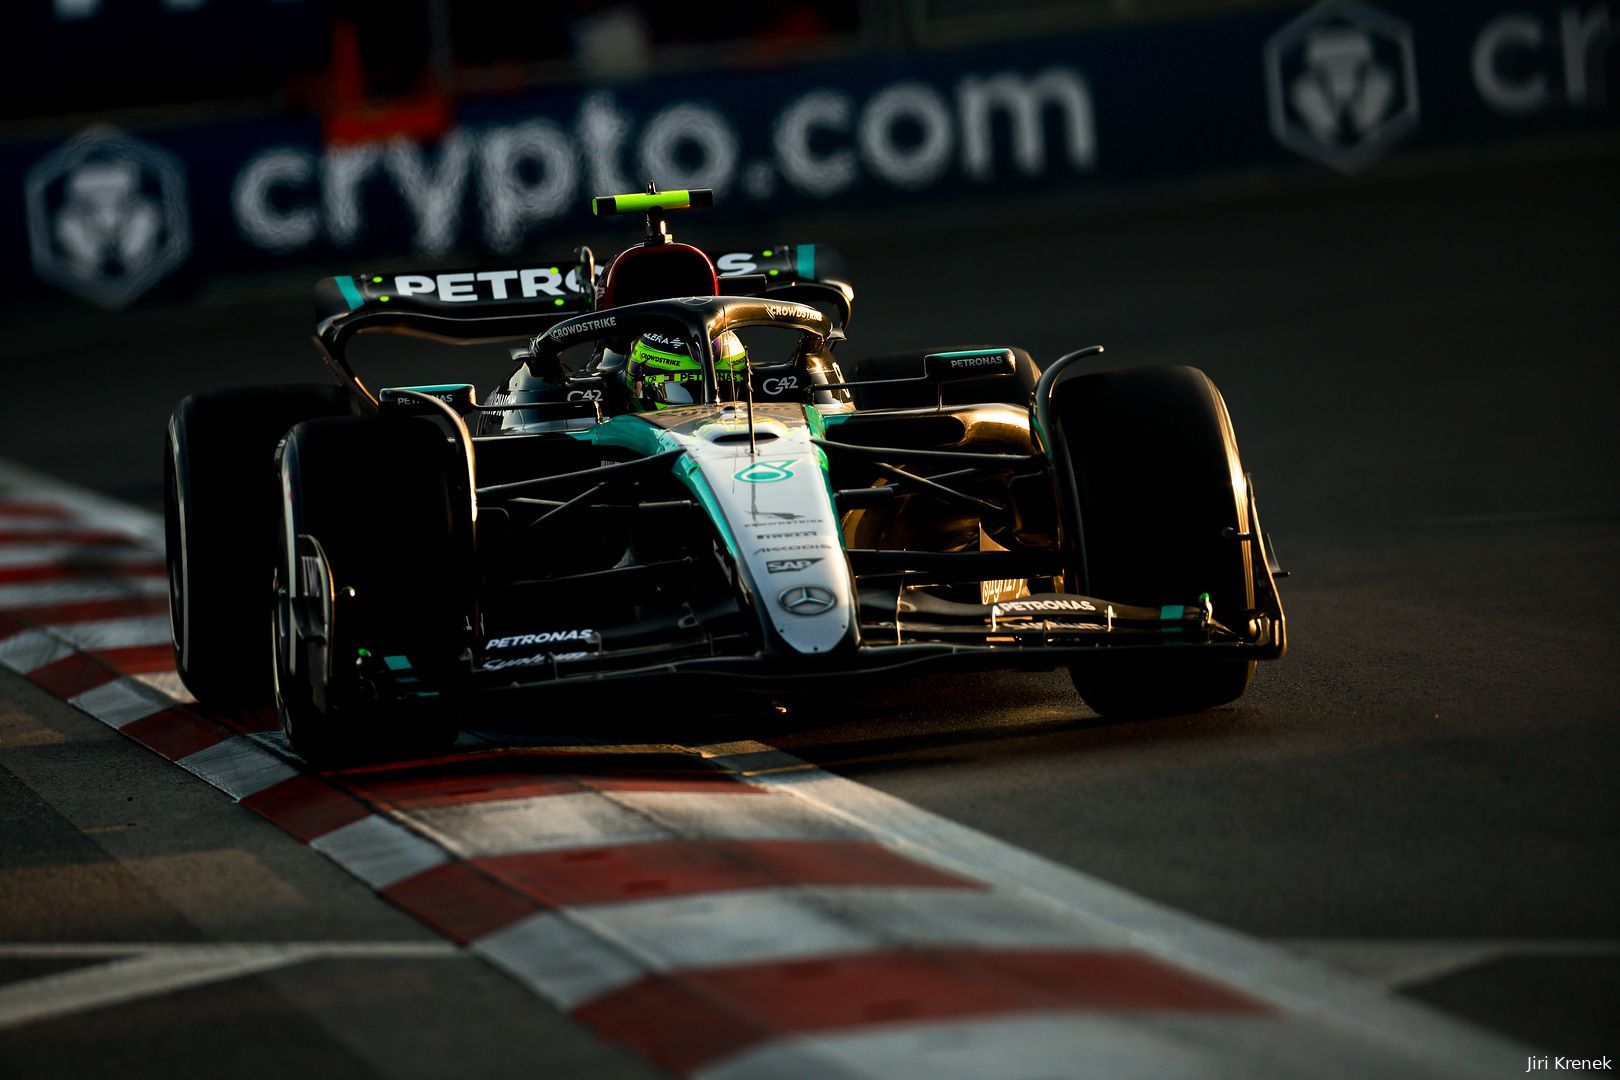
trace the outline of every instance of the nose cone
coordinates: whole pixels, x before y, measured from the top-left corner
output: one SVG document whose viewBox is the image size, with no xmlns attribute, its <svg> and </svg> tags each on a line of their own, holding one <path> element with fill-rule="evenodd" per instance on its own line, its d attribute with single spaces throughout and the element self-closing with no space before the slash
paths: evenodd
<svg viewBox="0 0 1620 1080">
<path fill-rule="evenodd" d="M 854 591 L 836 512 L 822 463 L 801 406 L 771 405 L 754 408 L 754 451 L 750 448 L 745 411 L 736 409 L 695 431 L 687 447 L 716 503 L 714 508 L 734 544 L 739 571 L 751 594 L 770 651 L 795 655 L 826 655 L 858 644 L 858 625 L 853 608 Z"/>
</svg>

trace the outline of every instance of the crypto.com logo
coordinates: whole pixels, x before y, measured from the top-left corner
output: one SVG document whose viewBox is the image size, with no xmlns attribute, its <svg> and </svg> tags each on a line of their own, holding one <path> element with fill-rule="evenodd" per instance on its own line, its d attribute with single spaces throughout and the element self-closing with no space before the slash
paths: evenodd
<svg viewBox="0 0 1620 1080">
<path fill-rule="evenodd" d="M 39 161 L 29 172 L 25 186 L 31 257 L 37 276 L 104 307 L 123 307 L 181 265 L 191 248 L 184 175 L 179 162 L 167 152 L 105 126 L 91 128 Z"/>
<path fill-rule="evenodd" d="M 1419 103 L 1411 30 L 1403 21 L 1353 0 L 1328 0 L 1315 6 L 1274 34 L 1266 43 L 1265 60 L 1272 131 L 1280 143 L 1299 153 L 1346 173 L 1356 172 L 1380 156 L 1419 123 Z"/>
</svg>

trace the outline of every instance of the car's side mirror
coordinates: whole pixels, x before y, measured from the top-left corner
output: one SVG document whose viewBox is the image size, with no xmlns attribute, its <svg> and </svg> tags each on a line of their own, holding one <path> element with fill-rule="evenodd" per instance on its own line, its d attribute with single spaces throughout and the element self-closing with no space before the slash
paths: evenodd
<svg viewBox="0 0 1620 1080">
<path fill-rule="evenodd" d="M 1008 348 L 993 348 L 944 352 L 928 354 L 924 357 L 925 377 L 930 381 L 943 383 L 1015 376 L 1017 370 L 1015 354 Z"/>
<path fill-rule="evenodd" d="M 575 375 L 567 378 L 565 400 L 569 402 L 601 402 L 605 400 L 606 382 L 602 377 L 594 375 Z"/>
<path fill-rule="evenodd" d="M 379 392 L 378 399 L 381 406 L 396 412 L 432 415 L 438 411 L 432 404 L 424 401 L 418 395 L 430 396 L 446 403 L 458 414 L 465 417 L 477 411 L 476 394 L 473 384 L 441 384 L 437 385 L 395 387 L 384 387 Z"/>
<path fill-rule="evenodd" d="M 905 378 L 870 379 L 822 385 L 818 389 L 835 390 L 862 386 L 913 383 L 933 383 L 938 389 L 939 401 L 943 404 L 943 387 L 945 383 L 1014 376 L 1017 371 L 1015 353 L 1009 348 L 994 347 L 924 354 L 921 373 Z"/>
</svg>

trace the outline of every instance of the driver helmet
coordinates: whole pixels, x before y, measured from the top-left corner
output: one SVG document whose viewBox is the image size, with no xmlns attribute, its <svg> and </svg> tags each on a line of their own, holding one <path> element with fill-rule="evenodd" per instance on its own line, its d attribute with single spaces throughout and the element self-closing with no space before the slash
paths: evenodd
<svg viewBox="0 0 1620 1080">
<path fill-rule="evenodd" d="M 663 408 L 678 402 L 670 400 L 667 389 L 663 390 L 664 400 L 651 387 L 664 383 L 691 384 L 689 398 L 695 402 L 701 396 L 702 370 L 700 363 L 688 350 L 683 340 L 655 332 L 647 332 L 635 342 L 625 367 L 625 378 L 636 409 Z M 741 394 L 743 381 L 746 377 L 747 353 L 735 332 L 725 331 L 714 340 L 714 355 L 721 399 L 735 399 Z"/>
</svg>

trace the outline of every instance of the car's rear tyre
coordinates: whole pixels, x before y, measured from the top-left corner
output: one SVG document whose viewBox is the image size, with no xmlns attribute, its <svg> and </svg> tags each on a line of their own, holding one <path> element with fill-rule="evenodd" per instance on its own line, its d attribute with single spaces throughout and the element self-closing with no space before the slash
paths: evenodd
<svg viewBox="0 0 1620 1080">
<path fill-rule="evenodd" d="M 165 520 L 171 623 L 177 670 L 184 685 L 201 701 L 227 705 L 269 700 L 271 675 L 261 650 L 252 646 L 260 641 L 275 549 L 272 529 L 278 518 L 274 484 L 275 447 L 293 425 L 309 418 L 345 415 L 352 408 L 346 392 L 335 386 L 293 385 L 214 390 L 186 397 L 172 413 L 166 433 L 164 460 Z"/>
<path fill-rule="evenodd" d="M 426 690 L 452 681 L 466 645 L 473 569 L 453 491 L 454 453 L 436 424 L 417 418 L 346 417 L 301 423 L 291 431 L 281 456 L 281 478 L 287 494 L 277 540 L 274 694 L 284 731 L 295 750 L 314 765 L 328 768 L 381 757 L 441 752 L 455 740 L 457 729 L 453 712 L 437 698 L 380 701 L 371 674 L 384 664 Z M 319 623 L 315 645 L 293 632 L 293 603 L 330 589 L 330 602 L 305 605 Z M 304 536 L 314 540 L 329 572 L 312 586 L 311 545 L 290 551 Z"/>
<path fill-rule="evenodd" d="M 1244 476 L 1232 427 L 1221 395 L 1204 373 L 1188 366 L 1135 368 L 1076 376 L 1059 383 L 1054 396 L 1060 492 L 1074 503 L 1071 528 L 1077 527 L 1084 554 L 1073 568 L 1073 591 L 1116 602 L 1149 606 L 1187 602 L 1207 591 L 1217 620 L 1230 627 L 1242 627 L 1254 602 L 1253 572 L 1248 545 L 1231 537 L 1248 531 Z M 1147 717 L 1194 712 L 1235 700 L 1247 689 L 1255 667 L 1252 661 L 1198 661 L 1180 656 L 1105 654 L 1070 670 L 1082 700 L 1104 717 Z"/>
<path fill-rule="evenodd" d="M 948 383 L 943 386 L 943 400 L 946 405 L 984 404 L 1003 403 L 1026 407 L 1041 372 L 1026 349 L 1011 347 L 1017 367 L 1015 377 Z M 857 410 L 933 407 L 939 402 L 939 390 L 934 383 L 920 382 L 854 387 L 852 391 Z M 910 379 L 922 374 L 922 358 L 929 353 L 972 349 L 980 346 L 955 345 L 929 349 L 919 349 L 870 357 L 856 361 L 852 373 L 845 375 L 852 382 L 871 380 Z"/>
</svg>

